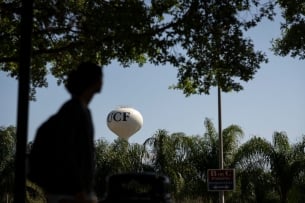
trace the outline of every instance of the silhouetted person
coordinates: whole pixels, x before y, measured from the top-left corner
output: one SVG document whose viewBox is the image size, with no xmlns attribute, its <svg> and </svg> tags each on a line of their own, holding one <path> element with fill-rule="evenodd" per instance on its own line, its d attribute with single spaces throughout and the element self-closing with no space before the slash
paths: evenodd
<svg viewBox="0 0 305 203">
<path fill-rule="evenodd" d="M 56 133 L 52 134 L 50 144 L 52 153 L 49 159 L 55 160 L 51 166 L 52 170 L 49 181 L 42 187 L 45 191 L 49 203 L 80 202 L 97 202 L 93 187 L 94 183 L 95 158 L 94 139 L 94 129 L 91 114 L 88 106 L 94 95 L 101 91 L 103 80 L 103 75 L 101 67 L 93 63 L 86 62 L 81 64 L 69 74 L 66 83 L 66 88 L 71 95 L 71 97 L 60 109 L 56 114 Z"/>
</svg>

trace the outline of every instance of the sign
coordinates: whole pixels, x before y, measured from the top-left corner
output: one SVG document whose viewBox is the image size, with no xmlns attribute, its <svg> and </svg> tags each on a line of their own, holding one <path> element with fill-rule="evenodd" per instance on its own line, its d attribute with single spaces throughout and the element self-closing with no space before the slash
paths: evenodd
<svg viewBox="0 0 305 203">
<path fill-rule="evenodd" d="M 211 191 L 230 191 L 235 189 L 235 169 L 208 169 L 208 190 Z"/>
</svg>

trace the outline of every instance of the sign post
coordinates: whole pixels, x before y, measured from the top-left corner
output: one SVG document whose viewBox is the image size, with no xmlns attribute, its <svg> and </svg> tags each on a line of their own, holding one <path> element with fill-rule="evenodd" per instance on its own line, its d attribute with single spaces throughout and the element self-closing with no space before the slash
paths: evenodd
<svg viewBox="0 0 305 203">
<path fill-rule="evenodd" d="M 208 191 L 231 191 L 235 189 L 235 169 L 208 169 Z"/>
</svg>

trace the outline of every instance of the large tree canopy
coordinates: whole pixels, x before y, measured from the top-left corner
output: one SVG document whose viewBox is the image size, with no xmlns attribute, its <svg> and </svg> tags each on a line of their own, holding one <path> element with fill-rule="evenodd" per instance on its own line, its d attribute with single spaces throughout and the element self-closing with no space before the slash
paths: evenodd
<svg viewBox="0 0 305 203">
<path fill-rule="evenodd" d="M 273 51 L 280 56 L 284 56 L 289 55 L 293 57 L 299 57 L 299 59 L 305 59 L 305 39 L 304 35 L 305 31 L 305 2 L 298 0 L 278 0 L 279 4 L 282 9 L 282 16 L 285 21 L 281 26 L 282 33 L 280 38 L 274 40 L 273 47 Z"/>
<path fill-rule="evenodd" d="M 261 63 L 266 61 L 264 54 L 259 51 L 255 51 L 252 41 L 243 36 L 243 31 L 254 26 L 265 16 L 272 18 L 274 1 L 270 0 L 263 1 L 255 0 L 229 0 L 225 1 L 217 0 L 202 1 L 198 0 L 153 0 L 149 1 L 133 0 L 126 1 L 120 0 L 107 1 L 103 0 L 82 1 L 36 0 L 34 4 L 33 53 L 31 69 L 32 73 L 31 78 L 33 88 L 47 86 L 46 75 L 50 72 L 61 82 L 68 71 L 80 61 L 88 60 L 95 61 L 102 65 L 107 65 L 113 60 L 119 61 L 124 68 L 135 62 L 141 65 L 148 61 L 156 65 L 163 64 L 170 64 L 178 68 L 178 83 L 174 87 L 182 90 L 186 95 L 208 93 L 211 86 L 219 86 L 225 91 L 238 91 L 242 89 L 240 81 L 247 81 L 253 78 Z M 0 70 L 9 72 L 12 77 L 18 77 L 18 63 L 20 32 L 20 16 L 21 0 L 0 0 Z"/>
</svg>

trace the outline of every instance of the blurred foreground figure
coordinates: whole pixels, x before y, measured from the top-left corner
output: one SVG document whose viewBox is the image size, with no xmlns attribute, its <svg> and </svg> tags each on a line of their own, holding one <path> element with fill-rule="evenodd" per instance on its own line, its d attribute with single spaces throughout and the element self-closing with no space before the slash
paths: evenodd
<svg viewBox="0 0 305 203">
<path fill-rule="evenodd" d="M 101 67 L 93 63 L 87 62 L 81 64 L 69 74 L 66 83 L 66 88 L 72 97 L 60 108 L 58 112 L 51 117 L 38 128 L 29 158 L 29 179 L 44 189 L 49 203 L 61 203 L 68 202 L 74 203 L 78 202 L 81 203 L 98 202 L 93 189 L 94 183 L 95 155 L 94 142 L 94 129 L 90 111 L 88 106 L 94 95 L 101 92 L 103 80 L 103 75 Z"/>
</svg>

